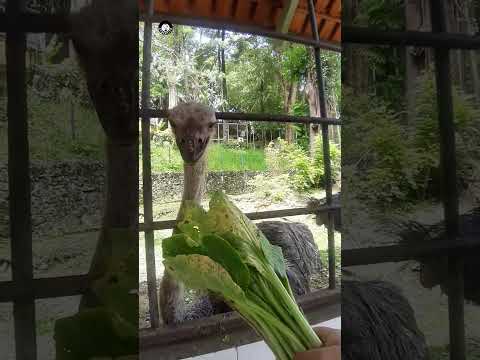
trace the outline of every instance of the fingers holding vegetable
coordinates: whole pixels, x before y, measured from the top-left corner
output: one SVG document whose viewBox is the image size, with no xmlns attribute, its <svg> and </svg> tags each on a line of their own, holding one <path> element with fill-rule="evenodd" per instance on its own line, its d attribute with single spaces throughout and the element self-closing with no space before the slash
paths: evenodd
<svg viewBox="0 0 480 360">
<path fill-rule="evenodd" d="M 326 327 L 318 327 L 314 328 L 314 330 L 317 335 L 318 335 L 323 342 L 325 347 L 326 346 L 340 346 L 341 344 L 341 331 L 339 330 Z"/>
<path fill-rule="evenodd" d="M 315 349 L 295 354 L 294 360 L 341 360 L 341 339 L 340 330 L 337 330 L 325 327 L 319 327 L 314 329 L 316 333 L 320 338 L 324 344 L 322 347 Z"/>
</svg>

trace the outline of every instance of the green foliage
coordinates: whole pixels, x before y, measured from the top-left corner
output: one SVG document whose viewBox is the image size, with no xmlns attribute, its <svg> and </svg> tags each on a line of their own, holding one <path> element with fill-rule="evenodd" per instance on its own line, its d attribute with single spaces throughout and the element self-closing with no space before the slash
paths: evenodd
<svg viewBox="0 0 480 360">
<path fill-rule="evenodd" d="M 301 77 L 305 75 L 305 71 L 307 67 L 309 60 L 307 49 L 304 45 L 293 44 L 286 47 L 286 49 L 282 52 L 281 57 L 281 72 L 284 78 L 290 81 L 299 81 Z"/>
<path fill-rule="evenodd" d="M 355 20 L 356 23 L 360 25 L 369 26 L 384 30 L 392 30 L 396 29 L 398 30 L 402 29 L 405 21 L 404 10 L 404 0 L 364 0 L 360 2 L 359 14 Z"/>
<path fill-rule="evenodd" d="M 421 172 L 421 165 L 414 147 L 409 146 L 407 133 L 401 126 L 399 116 L 392 111 L 386 104 L 379 99 L 370 97 L 366 95 L 354 95 L 344 88 L 344 93 L 342 117 L 345 122 L 342 141 L 344 148 L 344 153 L 342 172 L 344 176 L 343 185 L 353 192 L 362 200 L 387 206 L 405 202 L 417 192 L 417 184 L 415 180 Z"/>
<path fill-rule="evenodd" d="M 325 186 L 324 171 L 324 157 L 323 144 L 321 136 L 317 136 L 315 140 L 314 167 L 314 182 L 318 186 Z M 330 161 L 332 176 L 332 182 L 334 183 L 338 181 L 341 170 L 341 152 L 338 146 L 332 143 L 331 142 L 329 147 L 330 155 Z"/>
<path fill-rule="evenodd" d="M 436 87 L 432 71 L 427 71 L 421 79 L 417 94 L 417 101 L 416 116 L 413 141 L 413 145 L 420 150 L 421 160 L 429 180 L 426 189 L 428 195 L 438 196 L 440 187 L 439 166 L 439 156 L 440 151 L 439 142 L 438 110 L 436 102 Z M 462 182 L 466 182 L 473 177 L 477 177 L 480 172 L 478 161 L 480 157 L 480 151 L 478 147 L 478 137 L 480 133 L 480 112 L 474 98 L 456 90 L 453 92 L 454 112 L 454 122 L 456 130 L 457 172 L 460 186 Z"/>
<path fill-rule="evenodd" d="M 292 188 L 298 191 L 303 192 L 324 186 L 323 147 L 320 138 L 316 139 L 315 153 L 312 159 L 306 151 L 296 144 L 289 144 L 285 141 L 281 139 L 271 143 L 265 150 L 268 167 L 273 174 L 289 173 L 289 181 Z M 330 152 L 332 168 L 332 181 L 338 179 L 340 167 L 340 151 L 334 144 L 330 144 Z"/>
<path fill-rule="evenodd" d="M 30 151 L 32 159 L 37 160 L 75 160 L 86 159 L 99 160 L 103 158 L 104 149 L 103 147 L 105 139 L 103 131 L 94 110 L 75 103 L 57 103 L 53 101 L 44 99 L 36 91 L 29 89 L 28 94 L 29 133 Z M 72 105 L 74 108 L 74 115 L 75 139 L 72 139 L 71 122 Z"/>
<path fill-rule="evenodd" d="M 60 51 L 62 47 L 62 43 L 58 40 L 58 35 L 55 34 L 50 41 L 45 50 L 43 53 L 43 57 L 46 63 L 49 64 L 53 64 Z"/>
<path fill-rule="evenodd" d="M 368 72 L 371 80 L 369 83 L 369 91 L 377 96 L 382 98 L 388 103 L 392 104 L 397 104 L 396 109 L 399 111 L 402 107 L 402 102 L 397 100 L 403 98 L 403 89 L 405 76 L 402 67 L 404 49 L 395 47 L 379 46 L 370 46 L 372 47 L 359 48 L 355 48 L 356 56 L 361 56 L 365 58 L 369 68 L 362 71 Z M 358 15 L 354 21 L 357 25 L 366 26 L 382 30 L 403 30 L 405 26 L 404 0 L 365 0 L 359 3 Z"/>
<path fill-rule="evenodd" d="M 34 66 L 33 71 L 32 89 L 39 98 L 53 102 L 61 101 L 61 103 L 68 102 L 72 102 L 87 107 L 91 107 L 91 103 L 85 79 L 83 74 L 75 60 L 71 58 L 69 58 L 57 64 L 52 64 L 47 61 L 46 63 Z M 50 56 L 55 56 L 55 52 L 54 54 Z"/>
<path fill-rule="evenodd" d="M 163 241 L 164 264 L 167 271 L 191 288 L 211 291 L 222 297 L 233 309 L 237 310 L 264 339 L 278 360 L 292 360 L 295 353 L 320 346 L 321 342 L 308 323 L 296 303 L 286 275 L 286 268 L 281 248 L 271 245 L 259 229 L 222 193 L 215 193 L 210 202 L 209 212 L 201 211 L 196 204 L 186 203 L 182 210 L 186 217 L 180 220 L 175 230 L 177 239 L 171 238 Z"/>
<path fill-rule="evenodd" d="M 249 185 L 255 189 L 255 194 L 258 201 L 263 204 L 274 203 L 278 203 L 284 201 L 288 196 L 291 192 L 288 173 L 274 176 L 270 174 L 265 175 L 261 174 L 257 175 L 251 180 L 249 181 Z"/>
<path fill-rule="evenodd" d="M 227 62 L 226 70 L 227 74 L 228 100 L 229 108 L 239 111 L 252 112 L 280 113 L 283 108 L 283 100 L 281 95 L 280 80 L 280 74 L 281 70 L 280 57 L 269 41 L 253 36 L 233 36 L 231 46 L 235 47 L 236 43 L 241 45 L 231 60 Z M 264 129 L 272 126 L 271 125 L 263 124 Z"/>
<path fill-rule="evenodd" d="M 215 108 L 221 107 L 223 102 L 220 85 L 222 76 L 217 63 L 217 54 L 218 36 L 211 31 L 197 30 L 187 26 L 175 26 L 173 32 L 167 35 L 163 35 L 154 27 L 152 37 L 151 91 L 152 100 L 168 96 L 169 89 L 175 89 L 179 101 L 194 101 L 209 105 Z M 143 50 L 143 24 L 140 24 L 139 43 L 139 48 Z M 141 89 L 143 53 L 140 50 L 140 69 L 139 80 Z M 213 40 L 208 43 L 200 40 L 202 36 L 209 37 Z"/>
<path fill-rule="evenodd" d="M 321 53 L 322 65 L 322 69 L 324 80 L 324 84 L 327 103 L 329 108 L 335 110 L 338 114 L 341 98 L 341 54 L 336 52 L 322 51 Z M 312 67 L 314 66 L 313 58 L 310 62 Z M 331 113 L 330 116 L 334 116 Z"/>
<path fill-rule="evenodd" d="M 385 207 L 409 206 L 417 201 L 439 196 L 440 183 L 439 170 L 439 141 L 438 114 L 434 80 L 431 73 L 427 72 L 419 81 L 415 121 L 412 128 L 406 125 L 401 114 L 394 112 L 393 107 L 379 98 L 366 95 L 353 95 L 347 88 L 343 88 L 344 94 L 342 116 L 344 120 L 343 137 L 344 154 L 342 171 L 345 179 L 343 185 L 350 189 L 359 199 Z M 479 174 L 479 166 L 476 160 L 480 155 L 477 144 L 480 127 L 480 113 L 469 98 L 455 90 L 454 95 L 454 116 L 456 128 L 458 178 L 463 182 Z"/>
</svg>

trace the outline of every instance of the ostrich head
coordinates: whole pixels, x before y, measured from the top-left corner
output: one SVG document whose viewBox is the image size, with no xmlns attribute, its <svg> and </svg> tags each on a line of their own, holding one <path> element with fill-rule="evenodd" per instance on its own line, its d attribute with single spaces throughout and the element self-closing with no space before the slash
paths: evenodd
<svg viewBox="0 0 480 360">
<path fill-rule="evenodd" d="M 203 105 L 195 103 L 182 103 L 169 111 L 168 119 L 175 137 L 178 148 L 185 163 L 190 164 L 196 163 L 204 154 L 210 139 L 213 134 L 216 121 L 215 112 L 211 109 Z"/>
</svg>

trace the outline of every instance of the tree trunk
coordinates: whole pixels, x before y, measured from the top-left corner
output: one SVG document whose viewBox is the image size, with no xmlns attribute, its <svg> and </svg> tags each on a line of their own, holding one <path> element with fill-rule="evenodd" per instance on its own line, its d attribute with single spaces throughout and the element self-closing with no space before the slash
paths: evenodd
<svg viewBox="0 0 480 360">
<path fill-rule="evenodd" d="M 290 114 L 294 105 L 296 101 L 297 92 L 298 88 L 298 82 L 293 82 L 288 85 L 287 90 L 285 95 L 284 112 L 286 114 Z M 285 139 L 289 144 L 294 142 L 294 129 L 292 124 L 288 123 L 286 124 Z"/>
<path fill-rule="evenodd" d="M 174 108 L 178 103 L 178 96 L 176 87 L 177 83 L 176 78 L 177 78 L 176 74 L 172 74 L 169 76 L 173 76 L 173 80 L 171 77 L 167 76 L 168 91 L 168 109 Z M 177 57 L 181 56 L 180 51 L 181 53 L 181 46 L 177 44 L 174 48 L 175 56 L 173 57 L 174 65 L 176 65 L 176 61 Z M 178 30 L 175 26 L 174 31 L 174 35 L 175 39 L 178 39 Z M 165 121 L 167 122 L 167 127 L 169 130 L 171 126 L 169 121 Z"/>
<path fill-rule="evenodd" d="M 225 53 L 224 45 L 223 43 L 225 39 L 225 30 L 222 30 L 221 36 L 222 42 L 221 49 L 220 47 L 221 66 L 221 70 L 223 75 L 222 86 L 222 92 L 224 103 L 223 108 L 225 112 L 227 105 L 226 107 L 228 97 L 227 96 L 227 89 L 226 74 Z"/>
<path fill-rule="evenodd" d="M 320 116 L 320 107 L 319 100 L 318 87 L 316 83 L 316 76 L 315 69 L 310 68 L 307 74 L 307 81 L 305 89 L 306 96 L 309 107 L 309 112 L 310 116 L 316 117 Z M 318 135 L 319 130 L 319 126 L 314 124 L 309 124 L 309 142 L 310 156 L 314 157 L 315 147 L 315 139 Z"/>
<path fill-rule="evenodd" d="M 422 60 L 423 56 L 419 56 L 420 52 L 418 48 L 410 46 L 405 47 L 405 64 L 406 68 L 405 85 L 406 109 L 406 120 L 407 124 L 412 125 L 416 116 L 417 81 L 422 69 Z M 405 6 L 406 30 L 417 31 L 423 26 L 423 19 L 422 6 L 423 0 L 407 0 Z"/>
<path fill-rule="evenodd" d="M 170 109 L 174 107 L 178 104 L 178 98 L 176 89 L 175 84 L 169 84 L 168 93 L 168 108 Z"/>
<path fill-rule="evenodd" d="M 479 64 L 477 52 L 473 50 L 469 50 L 467 55 L 470 63 L 471 72 L 472 76 L 472 82 L 473 90 L 477 101 L 480 105 L 480 83 Z M 464 7 L 467 29 L 468 34 L 474 34 L 475 30 L 472 23 L 473 21 L 469 7 L 472 4 L 468 4 Z"/>
<path fill-rule="evenodd" d="M 368 60 L 363 49 L 357 45 L 345 43 L 343 44 L 342 57 L 342 85 L 348 86 L 352 88 L 355 94 L 359 94 L 366 93 L 368 89 L 368 75 L 369 77 L 368 68 Z M 359 4 L 359 0 L 353 0 L 343 2 L 342 15 L 342 20 L 345 25 L 351 26 L 358 13 Z"/>
</svg>

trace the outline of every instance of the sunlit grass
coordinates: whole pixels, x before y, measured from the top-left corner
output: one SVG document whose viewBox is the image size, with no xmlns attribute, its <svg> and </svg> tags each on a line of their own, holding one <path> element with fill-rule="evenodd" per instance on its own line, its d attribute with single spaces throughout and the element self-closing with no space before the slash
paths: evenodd
<svg viewBox="0 0 480 360">
<path fill-rule="evenodd" d="M 235 149 L 226 147 L 220 144 L 212 144 L 208 149 L 208 171 L 262 171 L 267 169 L 264 152 L 263 149 Z M 183 161 L 177 148 L 156 145 L 152 143 L 151 151 L 152 167 L 152 172 L 156 173 L 167 172 L 183 172 Z"/>
</svg>

